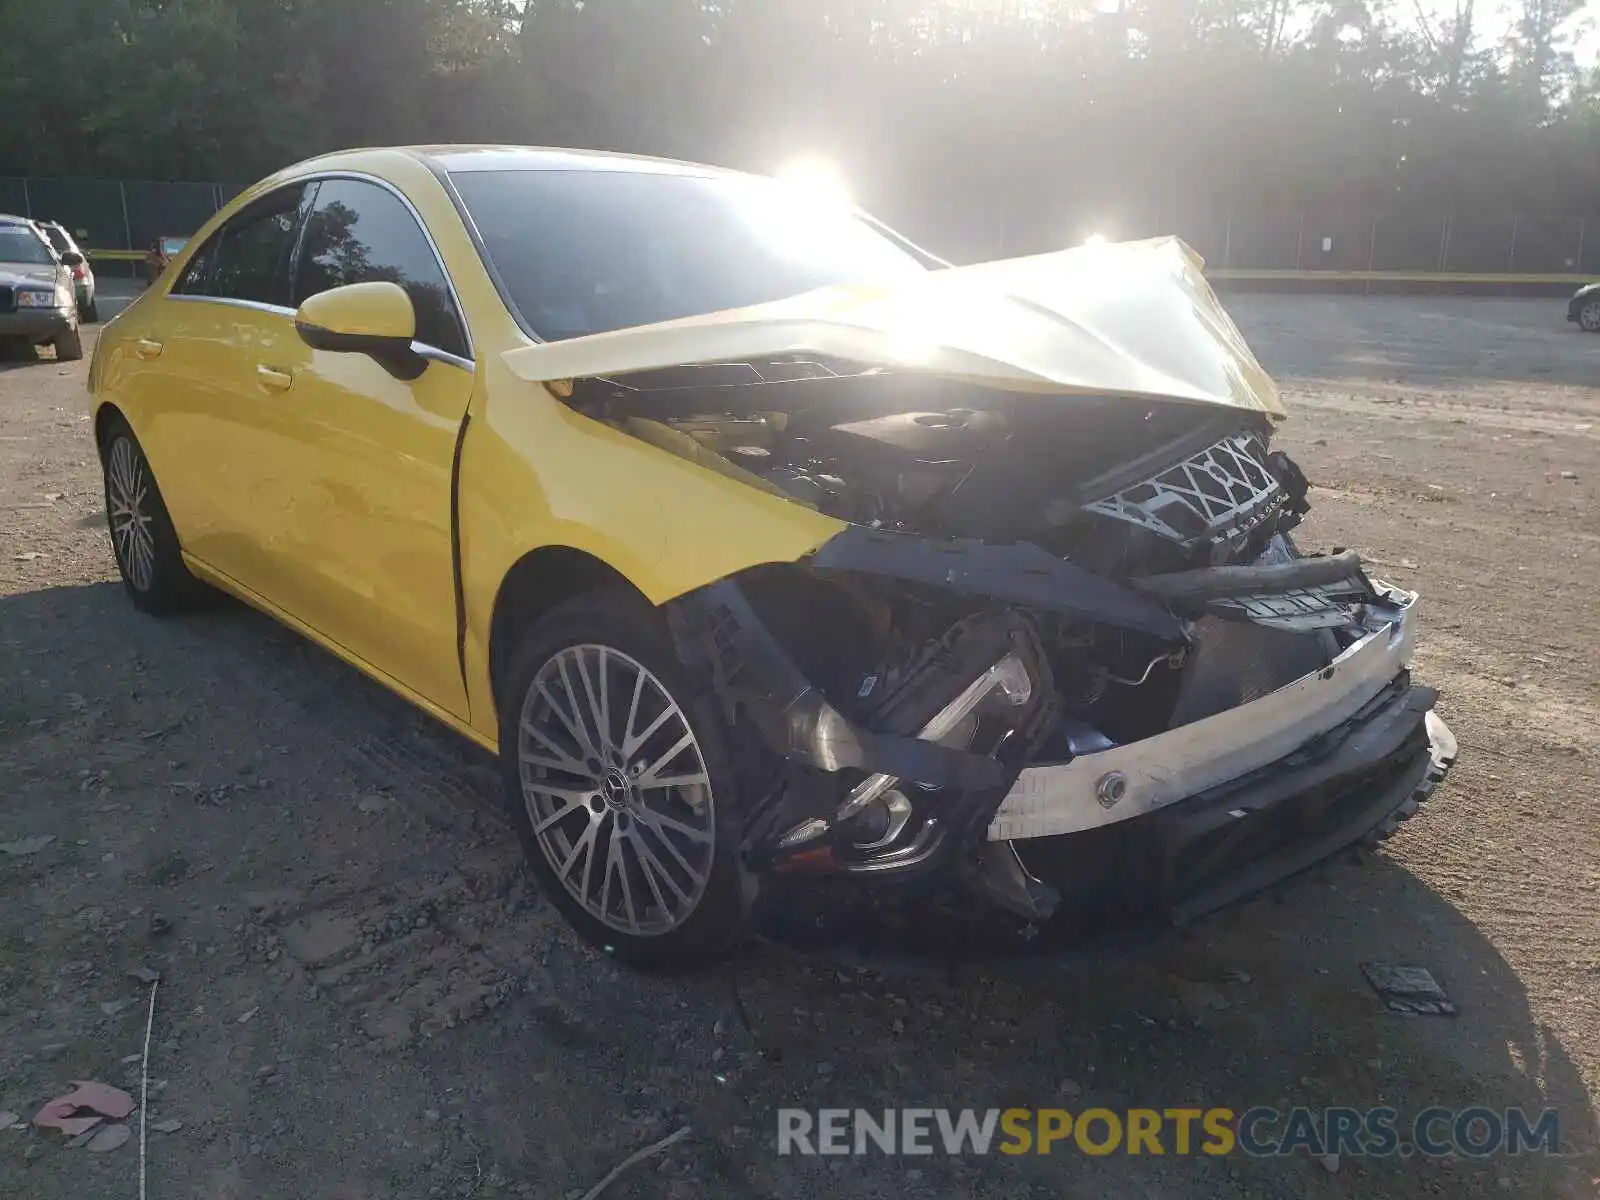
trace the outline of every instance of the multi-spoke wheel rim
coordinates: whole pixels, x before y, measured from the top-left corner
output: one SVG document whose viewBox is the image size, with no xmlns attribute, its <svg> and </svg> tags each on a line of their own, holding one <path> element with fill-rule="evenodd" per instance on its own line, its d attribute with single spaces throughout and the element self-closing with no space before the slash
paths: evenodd
<svg viewBox="0 0 1600 1200">
<path fill-rule="evenodd" d="M 539 848 L 569 894 L 608 928 L 634 936 L 656 936 L 676 928 L 695 911 L 711 873 L 715 846 L 713 797 L 703 753 L 682 709 L 650 670 L 622 651 L 599 644 L 570 645 L 550 658 L 535 677 L 521 708 L 517 754 L 524 804 Z"/>
<path fill-rule="evenodd" d="M 1581 327 L 1588 331 L 1595 331 L 1600 330 L 1600 302 L 1589 301 L 1581 309 L 1579 315 Z"/>
<path fill-rule="evenodd" d="M 154 583 L 155 549 L 148 505 L 149 479 L 145 466 L 128 438 L 120 437 L 114 441 L 110 452 L 107 479 L 107 502 L 115 552 L 124 575 L 138 591 L 148 591 Z"/>
</svg>

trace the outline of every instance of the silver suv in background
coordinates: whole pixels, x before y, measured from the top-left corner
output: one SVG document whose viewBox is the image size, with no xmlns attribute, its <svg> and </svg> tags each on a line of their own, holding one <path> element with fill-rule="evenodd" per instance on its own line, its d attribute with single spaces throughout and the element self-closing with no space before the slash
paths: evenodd
<svg viewBox="0 0 1600 1200">
<path fill-rule="evenodd" d="M 33 222 L 25 218 L 0 214 L 0 344 L 53 345 L 58 361 L 75 361 L 83 355 L 72 267 L 85 261 L 79 252 L 70 252 L 60 256 Z"/>
<path fill-rule="evenodd" d="M 67 254 L 76 254 L 80 261 L 69 267 L 73 278 L 78 312 L 82 321 L 91 323 L 99 321 L 96 299 L 96 282 L 90 263 L 68 230 L 60 222 L 46 221 L 34 221 L 63 262 Z"/>
</svg>

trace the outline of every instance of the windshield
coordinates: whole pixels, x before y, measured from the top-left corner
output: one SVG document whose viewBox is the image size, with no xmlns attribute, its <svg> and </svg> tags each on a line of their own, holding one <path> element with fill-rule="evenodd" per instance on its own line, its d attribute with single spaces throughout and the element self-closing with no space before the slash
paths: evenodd
<svg viewBox="0 0 1600 1200">
<path fill-rule="evenodd" d="M 767 180 L 616 171 L 522 171 L 459 172 L 452 177 L 485 245 L 489 259 L 526 324 L 542 338 L 556 340 L 776 300 L 832 284 L 894 281 L 926 270 L 912 254 L 850 209 L 811 202 Z"/>
<path fill-rule="evenodd" d="M 32 228 L 16 225 L 0 225 L 0 262 L 45 265 L 54 265 L 55 259 L 46 242 Z"/>
</svg>

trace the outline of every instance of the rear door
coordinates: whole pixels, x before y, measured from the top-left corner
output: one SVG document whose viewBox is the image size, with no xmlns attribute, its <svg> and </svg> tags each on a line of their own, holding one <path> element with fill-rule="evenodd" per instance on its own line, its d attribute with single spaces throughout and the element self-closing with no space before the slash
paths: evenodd
<svg viewBox="0 0 1600 1200">
<path fill-rule="evenodd" d="M 309 350 L 261 359 L 292 374 L 292 383 L 272 404 L 292 451 L 274 459 L 273 495 L 281 496 L 281 534 L 286 543 L 284 591 L 294 598 L 293 614 L 398 682 L 458 717 L 466 717 L 466 696 L 458 658 L 452 508 L 455 443 L 474 387 L 475 369 L 465 321 L 439 254 L 411 204 L 394 187 L 372 178 L 337 176 L 315 183 L 297 261 L 292 303 L 336 286 L 371 281 L 391 281 L 406 288 L 417 314 L 415 347 L 430 360 L 419 379 L 400 381 L 366 355 Z"/>
<path fill-rule="evenodd" d="M 263 364 L 292 360 L 305 350 L 293 329 L 290 271 L 293 249 L 302 221 L 306 186 L 299 182 L 265 194 L 236 214 L 190 259 L 169 293 L 130 335 L 134 363 L 126 376 L 131 408 L 138 414 L 137 432 L 154 469 L 186 553 L 271 601 L 282 605 L 283 539 L 274 515 L 283 506 L 284 457 L 295 452 L 278 409 L 279 381 L 260 370 Z"/>
</svg>

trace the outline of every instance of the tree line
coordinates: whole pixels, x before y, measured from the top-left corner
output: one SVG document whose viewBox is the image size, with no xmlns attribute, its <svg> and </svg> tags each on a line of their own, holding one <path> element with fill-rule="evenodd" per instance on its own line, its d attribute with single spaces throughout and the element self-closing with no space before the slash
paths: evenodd
<svg viewBox="0 0 1600 1200">
<path fill-rule="evenodd" d="M 1510 28 L 1485 29 L 1486 0 L 1454 0 L 1448 13 L 1422 0 L 0 0 L 0 173 L 244 181 L 311 154 L 343 146 L 464 141 L 575 145 L 684 157 L 767 171 L 802 153 L 830 157 L 869 206 L 912 230 L 965 231 L 973 240 L 1035 250 L 1073 236 L 1066 213 L 1139 214 L 1130 224 L 1162 227 L 1198 213 L 1286 207 L 1338 210 L 1590 213 L 1600 201 L 1600 81 L 1576 66 L 1566 46 L 1584 0 L 1514 0 Z"/>
</svg>

